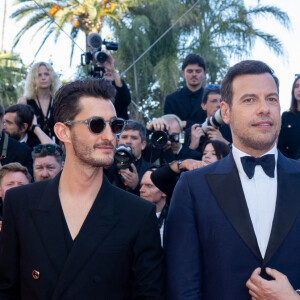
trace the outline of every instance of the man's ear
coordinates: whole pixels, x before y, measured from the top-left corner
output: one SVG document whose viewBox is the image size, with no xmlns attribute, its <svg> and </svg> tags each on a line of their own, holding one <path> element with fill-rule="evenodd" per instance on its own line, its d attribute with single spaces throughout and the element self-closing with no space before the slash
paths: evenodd
<svg viewBox="0 0 300 300">
<path fill-rule="evenodd" d="M 142 150 L 144 150 L 147 145 L 147 143 L 148 142 L 144 141 L 142 143 Z"/>
<path fill-rule="evenodd" d="M 29 127 L 28 123 L 23 123 L 22 128 L 21 126 L 20 131 L 25 133 L 25 131 L 26 133 Z"/>
<path fill-rule="evenodd" d="M 60 122 L 57 122 L 54 126 L 54 131 L 58 139 L 64 143 L 66 143 L 70 142 L 70 138 L 71 134 L 70 132 L 70 128 L 64 124 Z"/>
<path fill-rule="evenodd" d="M 204 111 L 206 111 L 206 103 L 204 104 L 205 103 L 201 103 L 201 106 Z"/>
<path fill-rule="evenodd" d="M 225 102 L 221 102 L 221 105 L 220 106 L 222 118 L 223 120 L 227 125 L 230 124 L 230 109 L 229 104 Z"/>
</svg>

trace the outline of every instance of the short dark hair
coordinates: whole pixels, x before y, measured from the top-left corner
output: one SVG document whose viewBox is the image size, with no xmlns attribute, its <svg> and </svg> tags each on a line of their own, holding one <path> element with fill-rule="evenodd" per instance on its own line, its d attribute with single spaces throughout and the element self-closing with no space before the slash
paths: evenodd
<svg viewBox="0 0 300 300">
<path fill-rule="evenodd" d="M 294 92 L 295 85 L 298 79 L 299 81 L 300 77 L 300 76 L 297 76 L 294 81 L 292 86 L 291 97 L 291 104 L 289 110 L 290 112 L 295 114 L 297 110 L 297 101 L 295 97 Z"/>
<path fill-rule="evenodd" d="M 14 104 L 5 109 L 5 113 L 16 113 L 15 120 L 15 122 L 19 129 L 20 129 L 23 127 L 24 123 L 28 123 L 28 127 L 27 131 L 28 131 L 30 126 L 31 126 L 34 116 L 34 112 L 32 107 L 30 105 L 26 104 Z"/>
<path fill-rule="evenodd" d="M 214 149 L 218 160 L 222 159 L 230 153 L 230 148 L 228 145 L 221 141 L 217 140 L 208 140 L 203 144 L 202 149 L 202 153 L 204 152 L 205 148 L 208 144 L 212 144 L 212 145 Z"/>
<path fill-rule="evenodd" d="M 202 103 L 204 104 L 208 103 L 207 102 L 208 95 L 212 94 L 216 94 L 220 95 L 221 94 L 220 89 L 219 87 L 216 87 L 212 88 L 205 88 L 203 94 Z"/>
<path fill-rule="evenodd" d="M 204 58 L 198 54 L 188 54 L 183 61 L 182 66 L 182 70 L 183 72 L 186 67 L 186 66 L 192 64 L 196 64 L 204 69 L 205 72 L 206 70 L 206 66 Z"/>
<path fill-rule="evenodd" d="M 126 123 L 124 130 L 124 131 L 129 130 L 135 130 L 139 131 L 139 132 L 141 139 L 142 142 L 146 140 L 146 133 L 147 131 L 145 125 L 135 120 L 127 120 Z"/>
<path fill-rule="evenodd" d="M 88 77 L 82 80 L 78 80 L 64 85 L 56 92 L 54 102 L 54 114 L 55 122 L 61 122 L 63 123 L 69 120 L 74 120 L 77 114 L 79 114 L 82 108 L 80 104 L 79 99 L 84 96 L 100 98 L 113 101 L 116 94 L 116 90 L 114 86 L 109 82 L 104 79 L 92 78 L 93 77 Z"/>
<path fill-rule="evenodd" d="M 0 120 L 3 120 L 4 113 L 4 109 L 2 105 L 0 103 Z"/>
<path fill-rule="evenodd" d="M 236 64 L 229 69 L 222 82 L 221 87 L 221 95 L 222 101 L 227 102 L 231 108 L 233 94 L 232 87 L 232 83 L 235 78 L 240 75 L 258 75 L 268 73 L 272 76 L 276 84 L 279 93 L 279 82 L 278 78 L 274 75 L 274 71 L 265 63 L 261 61 L 253 60 L 245 60 Z"/>
</svg>

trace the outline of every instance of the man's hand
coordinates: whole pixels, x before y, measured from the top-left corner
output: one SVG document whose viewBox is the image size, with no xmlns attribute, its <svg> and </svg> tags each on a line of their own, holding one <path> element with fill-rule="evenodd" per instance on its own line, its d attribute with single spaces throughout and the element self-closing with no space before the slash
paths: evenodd
<svg viewBox="0 0 300 300">
<path fill-rule="evenodd" d="M 162 118 L 159 118 L 152 120 L 151 123 L 147 124 L 146 127 L 148 130 L 152 130 L 156 131 L 161 130 L 168 130 L 169 128 L 169 127 L 166 121 Z"/>
<path fill-rule="evenodd" d="M 187 171 L 189 170 L 193 170 L 207 165 L 205 162 L 197 160 L 191 159 L 184 159 L 186 160 L 182 160 L 181 167 L 184 168 L 182 169 Z M 174 161 L 169 165 L 171 169 L 172 170 L 179 174 L 180 172 L 180 170 L 178 168 L 178 161 Z"/>
<path fill-rule="evenodd" d="M 191 141 L 189 147 L 190 149 L 195 150 L 199 147 L 200 138 L 205 135 L 204 131 L 202 129 L 199 124 L 193 124 L 191 128 Z"/>
<path fill-rule="evenodd" d="M 105 71 L 104 78 L 110 81 L 114 81 L 116 86 L 118 87 L 122 87 L 122 85 L 123 85 L 119 74 L 115 68 L 114 61 L 114 59 L 110 53 L 105 52 L 107 56 L 107 61 L 106 59 L 105 63 L 101 64 L 105 69 Z"/>
<path fill-rule="evenodd" d="M 253 271 L 253 272 L 250 278 L 245 285 L 249 288 L 249 292 L 252 297 L 252 300 L 300 300 L 300 295 L 297 294 L 289 282 L 287 277 L 285 275 L 274 269 L 266 268 L 266 273 L 275 279 L 270 281 L 263 279 L 260 275 L 262 269 L 258 268 Z"/>
<path fill-rule="evenodd" d="M 225 139 L 223 137 L 220 131 L 217 129 L 211 126 L 207 126 L 208 130 L 207 134 L 210 140 L 218 140 L 223 142 L 227 144 L 229 144 L 229 142 Z"/>
<path fill-rule="evenodd" d="M 139 180 L 139 179 L 138 175 L 137 170 L 134 164 L 133 163 L 131 164 L 132 172 L 128 169 L 121 169 L 120 172 L 121 175 L 124 179 L 127 184 L 127 186 L 131 188 L 133 190 L 137 187 Z"/>
</svg>

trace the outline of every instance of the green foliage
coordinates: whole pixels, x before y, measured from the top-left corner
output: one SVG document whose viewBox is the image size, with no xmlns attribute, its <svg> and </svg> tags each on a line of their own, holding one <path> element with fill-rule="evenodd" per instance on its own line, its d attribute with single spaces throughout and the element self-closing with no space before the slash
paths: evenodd
<svg viewBox="0 0 300 300">
<path fill-rule="evenodd" d="M 26 68 L 23 64 L 21 60 L 19 59 L 19 55 L 12 53 L 0 53 L 0 101 L 1 105 L 5 108 L 17 102 L 18 97 L 20 97 L 22 93 L 21 82 L 25 79 L 26 75 Z"/>
<path fill-rule="evenodd" d="M 164 101 L 166 95 L 178 89 L 182 81 L 180 74 L 180 63 L 188 53 L 200 53 L 207 61 L 207 82 L 220 83 L 228 67 L 230 58 L 234 56 L 241 58 L 250 53 L 257 39 L 261 40 L 272 50 L 280 56 L 283 52 L 282 42 L 275 36 L 256 26 L 260 18 L 273 18 L 285 27 L 289 28 L 289 19 L 286 13 L 275 6 L 262 6 L 258 0 L 255 7 L 246 7 L 243 0 L 118 0 L 114 1 L 106 0 L 61 0 L 53 2 L 46 0 L 17 0 L 18 7 L 12 16 L 18 20 L 24 19 L 28 21 L 16 37 L 16 45 L 26 32 L 34 27 L 45 32 L 41 47 L 50 35 L 54 34 L 56 41 L 67 24 L 71 26 L 71 36 L 75 41 L 80 31 L 87 35 L 93 32 L 100 33 L 103 23 L 108 24 L 119 43 L 119 50 L 112 55 L 116 58 L 116 65 L 130 88 L 134 104 L 130 106 L 130 117 L 142 120 L 161 115 Z M 79 67 L 77 78 L 86 76 L 86 71 Z M 180 17 L 195 4 L 194 8 L 182 18 Z M 179 19 L 179 23 L 166 33 L 166 31 Z M 71 54 L 75 44 L 71 45 Z M 140 57 L 151 46 L 150 50 Z M 156 42 L 160 36 L 164 37 Z"/>
</svg>

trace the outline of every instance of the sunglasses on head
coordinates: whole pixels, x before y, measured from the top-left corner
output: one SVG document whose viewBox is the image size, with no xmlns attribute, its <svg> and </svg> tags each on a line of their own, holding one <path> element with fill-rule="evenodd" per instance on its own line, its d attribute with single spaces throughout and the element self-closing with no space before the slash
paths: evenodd
<svg viewBox="0 0 300 300">
<path fill-rule="evenodd" d="M 57 150 L 58 152 L 62 157 L 63 153 L 63 150 L 58 145 L 52 144 L 41 144 L 36 146 L 33 149 L 34 153 L 41 153 L 41 152 L 44 148 L 48 153 L 52 153 L 51 154 L 56 152 Z"/>
<path fill-rule="evenodd" d="M 101 117 L 91 117 L 91 118 L 84 120 L 69 120 L 63 123 L 65 124 L 70 126 L 70 125 L 83 123 L 87 125 L 90 131 L 95 134 L 99 134 L 103 132 L 105 128 L 107 123 L 109 124 L 113 133 L 117 135 L 121 134 L 125 126 L 125 122 L 126 121 L 121 118 L 113 118 L 110 120 L 105 120 Z"/>
<path fill-rule="evenodd" d="M 217 84 L 216 85 L 214 84 L 209 84 L 209 86 L 208 84 L 206 88 L 210 89 L 214 89 L 219 88 L 217 89 L 221 88 L 221 85 Z"/>
</svg>

